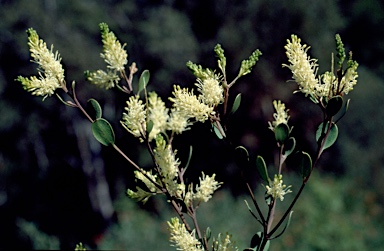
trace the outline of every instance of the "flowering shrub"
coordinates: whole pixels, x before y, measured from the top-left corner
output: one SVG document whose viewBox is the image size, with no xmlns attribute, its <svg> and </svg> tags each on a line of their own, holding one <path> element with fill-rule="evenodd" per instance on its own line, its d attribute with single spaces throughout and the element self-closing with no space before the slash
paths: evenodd
<svg viewBox="0 0 384 251">
<path fill-rule="evenodd" d="M 25 90 L 44 98 L 54 95 L 67 106 L 79 109 L 90 122 L 93 134 L 101 144 L 112 147 L 134 167 L 134 174 L 138 184 L 135 190 L 127 189 L 127 195 L 132 199 L 145 203 L 151 196 L 164 195 L 178 217 L 171 218 L 168 222 L 171 245 L 180 250 L 239 250 L 228 234 L 211 237 L 210 227 L 203 231 L 199 226 L 197 212 L 200 205 L 210 200 L 215 192 L 224 184 L 216 179 L 216 174 L 201 173 L 198 184 L 188 183 L 186 178 L 189 161 L 182 163 L 177 156 L 177 150 L 172 146 L 173 139 L 197 123 L 210 123 L 217 138 L 226 142 L 230 145 L 239 166 L 243 168 L 252 165 L 246 148 L 242 146 L 232 146 L 227 136 L 227 123 L 231 115 L 239 109 L 241 102 L 241 94 L 237 95 L 232 106 L 228 102 L 231 87 L 243 76 L 250 73 L 262 54 L 259 50 L 255 50 L 248 59 L 242 61 L 238 74 L 231 82 L 226 78 L 226 58 L 220 45 L 215 46 L 214 51 L 217 57 L 218 71 L 190 62 L 186 65 L 196 77 L 196 90 L 175 85 L 171 97 L 167 98 L 173 105 L 167 109 L 164 101 L 154 92 L 146 92 L 151 74 L 146 70 L 142 71 L 135 92 L 133 86 L 133 77 L 138 71 L 135 63 L 131 63 L 127 73 L 128 55 L 124 46 L 104 22 L 100 26 L 103 48 L 101 55 L 107 65 L 105 70 L 85 71 L 86 78 L 90 83 L 102 88 L 110 89 L 115 87 L 128 95 L 125 109 L 120 124 L 141 143 L 146 145 L 153 161 L 153 169 L 145 170 L 132 161 L 115 143 L 115 136 L 112 126 L 103 116 L 101 107 L 95 99 L 88 100 L 92 112 L 85 110 L 76 95 L 75 82 L 68 88 L 58 52 L 53 52 L 53 47 L 49 50 L 44 42 L 32 28 L 27 31 L 32 61 L 38 64 L 39 75 L 26 78 L 21 76 L 17 78 Z M 257 156 L 255 165 L 265 188 L 265 202 L 268 208 L 267 213 L 263 214 L 251 187 L 245 177 L 245 181 L 256 212 L 245 202 L 249 210 L 261 227 L 261 231 L 255 233 L 247 250 L 268 250 L 271 240 L 282 235 L 289 225 L 294 206 L 310 177 L 322 153 L 336 141 L 338 134 L 337 122 L 344 116 L 348 108 L 349 100 L 344 101 L 343 97 L 351 91 L 357 82 L 357 64 L 350 55 L 343 69 L 346 54 L 340 37 L 336 34 L 337 61 L 336 66 L 332 55 L 332 66 L 329 72 L 317 76 L 318 67 L 317 60 L 308 57 L 309 46 L 302 44 L 298 36 L 292 35 L 285 46 L 288 63 L 282 65 L 292 71 L 294 81 L 298 84 L 297 92 L 301 92 L 323 111 L 323 117 L 316 132 L 317 153 L 312 157 L 306 152 L 296 149 L 296 139 L 290 135 L 294 127 L 288 125 L 289 111 L 279 99 L 272 102 L 276 111 L 273 115 L 274 121 L 268 123 L 275 136 L 276 145 L 279 152 L 276 170 L 267 170 L 267 166 L 262 156 Z M 292 158 L 295 167 L 302 177 L 302 184 L 285 185 L 283 179 L 283 166 L 288 157 Z M 275 210 L 279 199 L 282 203 L 289 194 L 293 197 L 287 209 L 280 219 L 275 219 Z M 294 186 L 300 187 L 295 195 L 290 188 Z M 62 92 L 68 96 L 70 100 L 63 99 Z M 274 172 L 273 179 L 269 177 Z M 81 244 L 76 248 L 83 248 Z"/>
</svg>

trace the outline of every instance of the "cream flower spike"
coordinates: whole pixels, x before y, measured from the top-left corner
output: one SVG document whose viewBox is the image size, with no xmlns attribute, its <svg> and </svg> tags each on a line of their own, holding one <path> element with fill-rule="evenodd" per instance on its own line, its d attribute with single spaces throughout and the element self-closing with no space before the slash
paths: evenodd
<svg viewBox="0 0 384 251">
<path fill-rule="evenodd" d="M 47 47 L 45 42 L 41 39 L 39 37 L 37 33 L 34 29 L 31 28 L 27 30 L 28 36 L 28 42 L 32 59 L 31 61 L 36 63 L 38 66 L 39 78 L 35 76 L 27 78 L 19 76 L 16 80 L 22 83 L 24 89 L 36 96 L 43 96 L 43 100 L 47 97 L 53 95 L 56 89 L 61 88 L 66 90 L 64 78 L 64 70 L 61 64 L 61 58 L 58 52 L 53 53 L 53 47 L 52 45 L 50 51 Z"/>
<path fill-rule="evenodd" d="M 286 49 L 286 54 L 288 58 L 289 65 L 283 63 L 283 67 L 288 67 L 291 71 L 293 75 L 293 78 L 298 85 L 301 92 L 305 94 L 305 96 L 311 95 L 315 95 L 316 89 L 319 83 L 317 76 L 316 78 L 318 68 L 317 59 L 312 59 L 306 54 L 310 46 L 300 44 L 302 40 L 295 35 L 291 35 L 291 40 L 287 40 L 287 44 L 284 48 Z"/>
<path fill-rule="evenodd" d="M 121 45 L 119 41 L 117 39 L 113 32 L 110 31 L 107 24 L 105 23 L 101 23 L 100 26 L 101 33 L 102 37 L 103 47 L 103 51 L 100 55 L 105 61 L 108 65 L 107 67 L 110 69 L 118 71 L 123 71 L 125 68 L 125 66 L 128 62 L 127 58 L 128 56 L 127 52 L 124 50 L 125 44 Z"/>
</svg>

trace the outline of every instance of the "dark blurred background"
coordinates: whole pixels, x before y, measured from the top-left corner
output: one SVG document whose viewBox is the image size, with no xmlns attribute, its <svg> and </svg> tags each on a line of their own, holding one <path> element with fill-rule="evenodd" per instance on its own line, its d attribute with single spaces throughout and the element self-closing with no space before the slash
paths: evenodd
<svg viewBox="0 0 384 251">
<path fill-rule="evenodd" d="M 236 76 L 241 61 L 258 48 L 264 53 L 252 73 L 241 79 L 231 91 L 231 102 L 237 93 L 242 92 L 242 104 L 229 126 L 229 136 L 234 144 L 246 146 L 252 158 L 260 154 L 272 165 L 275 148 L 267 122 L 272 120 L 272 100 L 281 99 L 290 110 L 290 124 L 294 126 L 293 133 L 298 141 L 298 148 L 313 154 L 315 150 L 314 132 L 322 117 L 321 110 L 300 94 L 291 94 L 296 88 L 295 83 L 285 82 L 291 78 L 289 70 L 281 66 L 287 61 L 283 47 L 291 34 L 297 34 L 307 44 L 311 45 L 310 55 L 319 59 L 320 73 L 331 69 L 331 52 L 335 51 L 334 34 L 339 33 L 347 49 L 353 51 L 354 59 L 360 63 L 358 85 L 346 98 L 351 98 L 349 113 L 339 122 L 340 135 L 337 144 L 324 153 L 313 178 L 303 195 L 302 202 L 297 204 L 291 230 L 274 244 L 273 250 L 376 250 L 384 245 L 384 222 L 383 211 L 384 197 L 383 142 L 384 110 L 380 109 L 384 91 L 383 79 L 384 75 L 384 2 L 379 0 L 344 0 L 338 1 L 292 0 L 222 0 L 156 0 L 121 1 L 115 0 L 0 0 L 0 249 L 73 249 L 80 240 L 91 248 L 142 250 L 174 250 L 169 246 L 164 214 L 170 216 L 164 201 L 152 199 L 144 206 L 130 202 L 124 195 L 127 188 L 134 188 L 133 169 L 114 150 L 102 146 L 95 141 L 90 130 L 90 125 L 77 110 L 63 106 L 54 96 L 44 101 L 27 93 L 14 79 L 19 75 L 28 76 L 36 74 L 36 65 L 31 63 L 27 43 L 26 29 L 32 26 L 45 41 L 61 54 L 67 82 L 77 81 L 77 94 L 84 104 L 90 98 L 96 98 L 102 105 L 105 117 L 111 122 L 117 135 L 117 144 L 135 161 L 146 168 L 151 166 L 150 160 L 139 142 L 124 131 L 119 124 L 127 96 L 115 89 L 107 91 L 96 88 L 85 81 L 83 71 L 106 68 L 100 54 L 102 47 L 98 24 L 105 21 L 122 43 L 126 43 L 130 62 L 136 62 L 140 72 L 148 68 L 151 73 L 149 89 L 157 91 L 164 99 L 171 95 L 173 84 L 192 87 L 195 79 L 184 65 L 189 60 L 207 67 L 217 67 L 213 49 L 217 43 L 221 43 L 227 57 L 227 72 L 230 80 Z M 201 171 L 209 174 L 215 172 L 219 181 L 224 181 L 223 192 L 219 192 L 215 208 L 206 207 L 205 217 L 214 221 L 211 226 L 223 225 L 223 218 L 228 219 L 227 226 L 236 238 L 238 234 L 240 249 L 245 247 L 259 227 L 252 220 L 241 198 L 246 195 L 239 171 L 226 147 L 209 132 L 209 124 L 201 124 L 180 136 L 175 142 L 181 161 L 185 163 L 190 145 L 194 147 L 192 163 L 188 170 L 191 180 L 196 180 Z M 252 186 L 262 192 L 259 180 L 255 173 Z M 296 174 L 288 170 L 293 186 L 297 181 Z"/>
</svg>

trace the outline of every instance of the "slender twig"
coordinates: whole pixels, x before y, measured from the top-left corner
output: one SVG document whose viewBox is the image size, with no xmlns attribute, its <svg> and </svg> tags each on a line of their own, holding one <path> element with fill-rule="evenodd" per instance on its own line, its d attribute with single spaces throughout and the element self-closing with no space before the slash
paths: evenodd
<svg viewBox="0 0 384 251">
<path fill-rule="evenodd" d="M 225 84 L 223 84 L 224 88 L 224 96 L 223 111 L 223 115 L 225 118 L 226 112 L 227 114 L 227 110 L 229 95 L 229 88 L 225 80 Z"/>
<path fill-rule="evenodd" d="M 253 192 L 248 182 L 246 181 L 245 181 L 247 188 L 252 200 L 257 211 L 261 220 L 263 223 L 264 224 L 266 222 L 264 217 L 256 200 Z M 243 177 L 245 180 L 244 176 Z"/>
<path fill-rule="evenodd" d="M 202 240 L 203 240 L 203 239 L 200 228 L 198 224 L 197 217 L 196 218 L 196 213 L 195 209 L 191 208 L 190 213 L 191 211 L 192 215 L 190 215 L 192 219 L 195 226 L 196 232 L 198 236 L 199 239 Z M 204 240 L 203 243 L 205 250 L 209 251 L 207 243 Z"/>
<path fill-rule="evenodd" d="M 181 211 L 179 206 L 178 206 L 176 202 L 172 197 L 171 202 L 171 204 L 180 218 L 183 222 L 188 232 L 191 233 L 192 231 L 192 230 L 184 216 L 184 215 Z"/>
<path fill-rule="evenodd" d="M 310 177 L 314 168 L 317 164 L 317 163 L 320 158 L 321 154 L 322 154 L 325 142 L 329 134 L 330 130 L 330 125 L 324 137 L 320 137 L 318 144 L 318 148 L 316 152 L 316 158 L 312 165 L 311 171 L 308 175 L 308 176 L 303 179 L 303 182 L 298 192 L 288 208 L 280 220 L 276 225 L 268 234 L 270 236 L 278 229 L 285 219 L 289 214 L 296 202 L 304 188 Z M 328 122 L 331 123 L 332 119 Z"/>
<path fill-rule="evenodd" d="M 268 221 L 267 230 L 268 233 L 271 228 L 273 223 L 275 211 L 276 206 L 277 202 L 276 198 L 274 198 L 273 203 L 271 208 L 270 206 L 270 212 L 269 210 L 267 221 Z M 279 145 L 280 149 L 279 153 L 278 174 L 280 175 L 282 171 L 283 159 L 283 152 L 284 144 L 280 145 L 282 146 Z"/>
</svg>

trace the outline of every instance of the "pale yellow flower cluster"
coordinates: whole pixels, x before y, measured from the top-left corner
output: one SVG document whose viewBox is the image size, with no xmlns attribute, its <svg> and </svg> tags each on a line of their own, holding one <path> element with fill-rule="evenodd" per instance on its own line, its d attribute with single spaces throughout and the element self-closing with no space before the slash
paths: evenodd
<svg viewBox="0 0 384 251">
<path fill-rule="evenodd" d="M 285 104 L 283 103 L 279 100 L 274 100 L 273 103 L 276 113 L 273 114 L 275 121 L 271 122 L 268 122 L 269 126 L 269 130 L 270 128 L 273 132 L 274 131 L 276 126 L 282 123 L 287 124 L 288 124 L 289 117 L 288 114 L 289 109 L 286 109 Z"/>
<path fill-rule="evenodd" d="M 120 81 L 120 77 L 115 73 L 117 72 L 109 71 L 105 72 L 105 71 L 99 69 L 99 70 L 92 72 L 86 72 L 86 74 L 87 80 L 99 87 L 102 88 L 109 89 L 113 87 Z"/>
<path fill-rule="evenodd" d="M 159 133 L 164 132 L 167 128 L 167 122 L 169 117 L 168 112 L 168 108 L 166 108 L 165 104 L 162 100 L 155 92 L 150 92 L 152 93 L 149 93 L 148 101 L 149 105 L 149 120 L 153 122 L 153 127 L 149 135 L 149 139 L 150 141 L 156 137 Z"/>
<path fill-rule="evenodd" d="M 146 126 L 146 117 L 145 106 L 142 101 L 143 100 L 139 100 L 139 96 L 135 95 L 137 96 L 131 96 L 127 102 L 126 101 L 127 105 L 124 109 L 128 112 L 127 113 L 123 113 L 123 119 L 121 123 L 126 130 L 136 137 L 141 138 L 145 136 Z"/>
<path fill-rule="evenodd" d="M 274 199 L 275 199 L 279 198 L 281 202 L 282 201 L 284 200 L 284 196 L 287 194 L 293 192 L 289 189 L 291 186 L 290 184 L 287 188 L 287 186 L 283 184 L 282 176 L 281 174 L 277 175 L 277 173 L 274 177 L 274 180 L 269 182 L 269 185 L 266 186 L 267 194 L 271 195 Z"/>
<path fill-rule="evenodd" d="M 222 183 L 217 182 L 215 179 L 216 174 L 214 174 L 210 177 L 203 172 L 201 177 L 198 179 L 200 180 L 200 184 L 196 187 L 196 191 L 194 195 L 194 199 L 198 201 L 202 201 L 207 202 L 212 196 L 214 192 L 215 191 L 220 187 Z"/>
<path fill-rule="evenodd" d="M 178 181 L 174 180 L 177 179 L 178 175 L 179 167 L 180 163 L 176 156 L 177 151 L 172 151 L 171 146 L 165 141 L 161 135 L 159 135 L 156 139 L 156 148 L 154 149 L 155 157 L 156 161 L 160 168 L 161 174 L 161 175 L 164 179 L 164 182 L 168 185 L 169 185 Z M 176 194 L 176 191 L 173 191 L 174 194 Z"/>
<path fill-rule="evenodd" d="M 154 150 L 155 159 L 158 166 L 160 170 L 160 174 L 162 178 L 162 184 L 164 184 L 170 195 L 181 199 L 185 193 L 185 187 L 184 183 L 178 183 L 179 168 L 180 162 L 176 157 L 177 150 L 173 151 L 171 147 L 164 139 L 161 135 L 157 135 L 156 140 L 156 146 Z M 131 190 L 127 191 L 128 196 L 139 201 L 145 201 L 152 195 L 156 193 L 162 193 L 156 185 L 152 182 L 139 171 L 135 171 L 135 176 L 137 180 L 140 180 L 146 185 L 150 192 L 147 192 L 138 187 L 136 192 Z M 146 172 L 144 171 L 151 180 L 155 182 L 159 182 L 157 175 L 154 175 L 150 172 Z"/>
<path fill-rule="evenodd" d="M 333 72 L 326 72 L 318 77 L 316 76 L 318 68 L 317 59 L 311 59 L 307 54 L 307 52 L 310 47 L 305 44 L 301 45 L 301 40 L 296 35 L 292 35 L 291 40 L 287 40 L 287 44 L 285 47 L 288 60 L 290 64 L 283 64 L 283 66 L 288 67 L 291 71 L 293 75 L 293 78 L 299 87 L 299 91 L 303 92 L 307 96 L 311 96 L 317 102 L 323 98 L 331 98 L 338 95 L 342 96 L 348 94 L 356 84 L 358 75 L 356 70 L 358 66 L 357 62 L 352 60 L 352 55 L 347 63 L 348 67 L 345 72 L 342 72 L 342 76 L 340 80 Z"/>
<path fill-rule="evenodd" d="M 101 25 L 100 23 L 101 34 L 102 32 L 103 51 L 100 55 L 105 61 L 108 65 L 107 68 L 118 71 L 122 71 L 125 69 L 125 65 L 128 63 L 127 59 L 128 55 L 126 51 L 124 49 L 125 45 L 124 43 L 123 47 L 117 39 L 113 32 L 109 31 L 107 24 L 103 23 Z"/>
<path fill-rule="evenodd" d="M 180 223 L 178 218 L 171 218 L 171 222 L 167 222 L 168 224 L 169 230 L 171 234 L 170 240 L 173 244 L 171 245 L 177 248 L 177 250 L 184 251 L 202 251 L 204 250 L 201 244 L 197 238 L 195 236 L 195 230 L 193 230 L 190 234 L 187 230 L 184 224 Z"/>
<path fill-rule="evenodd" d="M 148 140 L 151 141 L 159 134 L 168 130 L 179 134 L 188 129 L 189 124 L 188 119 L 190 119 L 174 109 L 172 109 L 169 115 L 169 110 L 165 105 L 161 98 L 154 92 L 150 92 L 148 96 L 148 110 L 142 100 L 137 96 L 130 97 L 125 108 L 128 113 L 123 113 L 123 117 L 121 124 L 132 134 L 142 140 L 146 137 L 147 121 L 152 121 L 153 126 L 149 134 Z"/>
<path fill-rule="evenodd" d="M 143 171 L 148 177 L 148 178 L 141 172 L 136 170 L 134 172 L 136 180 L 140 180 L 141 181 L 145 184 L 149 191 L 144 190 L 138 186 L 136 186 L 137 191 L 134 191 L 130 189 L 127 190 L 127 196 L 137 201 L 140 201 L 144 203 L 153 195 L 157 193 L 161 193 L 161 191 L 157 188 L 153 182 L 157 182 L 157 175 L 153 175 L 152 172 L 144 171 L 143 169 Z"/>
<path fill-rule="evenodd" d="M 193 92 L 189 92 L 186 88 L 182 89 L 176 85 L 173 93 L 174 97 L 168 98 L 174 103 L 170 113 L 168 108 L 166 108 L 165 104 L 157 94 L 153 92 L 149 93 L 148 100 L 148 112 L 143 102 L 139 100 L 139 96 L 130 97 L 125 108 L 127 112 L 123 114 L 122 125 L 131 133 L 136 137 L 144 139 L 148 121 L 153 121 L 153 126 L 148 138 L 151 142 L 158 134 L 168 130 L 177 134 L 179 134 L 186 130 L 188 130 L 193 121 L 197 121 L 202 122 L 206 121 L 213 112 L 213 107 L 201 102 Z"/>
<path fill-rule="evenodd" d="M 351 65 L 346 71 L 340 82 L 339 82 L 337 78 L 334 74 L 330 72 L 326 72 L 321 76 L 322 80 L 322 84 L 318 88 L 318 95 L 324 97 L 328 96 L 331 97 L 337 95 L 345 95 L 349 93 L 354 87 L 357 83 L 358 76 L 357 71 L 358 64 L 355 62 L 351 62 Z"/>
<path fill-rule="evenodd" d="M 39 96 L 43 96 L 45 100 L 45 98 L 54 94 L 55 90 L 59 88 L 65 88 L 64 75 L 64 70 L 61 64 L 61 58 L 58 52 L 53 53 L 53 47 L 52 45 L 50 51 L 47 47 L 45 42 L 41 39 L 39 37 L 36 31 L 31 28 L 27 30 L 28 34 L 28 43 L 30 50 L 32 61 L 38 64 L 39 77 L 33 76 L 29 78 L 25 78 L 20 76 L 16 79 L 20 81 L 24 89 L 30 92 L 34 95 Z"/>
<path fill-rule="evenodd" d="M 212 246 L 213 246 L 213 250 L 218 251 L 238 251 L 238 249 L 235 245 L 235 241 L 234 243 L 231 239 L 232 236 L 228 234 L 227 233 L 224 239 L 221 238 L 221 234 L 219 234 L 217 239 L 216 240 L 214 239 Z"/>
<path fill-rule="evenodd" d="M 198 87 L 198 91 L 202 94 L 198 96 L 200 100 L 205 104 L 211 107 L 215 107 L 224 101 L 224 90 L 220 82 L 220 81 L 219 77 L 215 75 L 216 76 L 208 78 L 202 79 L 198 78 L 196 86 Z"/>
<path fill-rule="evenodd" d="M 305 44 L 303 46 L 301 43 L 301 39 L 295 35 L 291 35 L 291 40 L 287 40 L 287 44 L 284 48 L 286 49 L 286 54 L 288 58 L 290 65 L 284 64 L 282 66 L 288 67 L 291 71 L 293 75 L 293 79 L 295 80 L 299 87 L 299 91 L 303 92 L 306 96 L 314 94 L 319 83 L 319 82 L 316 76 L 318 68 L 317 59 L 311 59 L 307 54 L 307 52 L 310 47 Z"/>
<path fill-rule="evenodd" d="M 171 111 L 167 125 L 167 129 L 177 134 L 181 134 L 183 131 L 188 130 L 190 125 L 192 125 L 193 124 L 189 121 L 189 117 L 186 116 L 186 115 L 174 108 Z"/>
<path fill-rule="evenodd" d="M 118 72 L 122 72 L 125 70 L 125 66 L 128 62 L 128 54 L 124 48 L 125 44 L 121 45 L 114 33 L 110 31 L 107 24 L 101 22 L 100 27 L 101 32 L 103 47 L 103 52 L 99 54 L 104 60 L 107 64 L 108 71 L 99 70 L 92 72 L 86 72 L 86 76 L 89 81 L 94 84 L 102 88 L 109 89 L 115 86 L 120 80 Z"/>
<path fill-rule="evenodd" d="M 136 180 L 139 180 L 143 182 L 149 190 L 151 193 L 159 192 L 159 189 L 154 185 L 156 184 L 152 183 L 157 181 L 157 175 L 152 173 L 151 171 L 147 171 L 143 170 L 143 171 L 146 175 L 146 176 L 141 172 L 137 170 L 134 171 L 134 172 Z"/>
<path fill-rule="evenodd" d="M 196 186 L 196 191 L 193 191 L 193 189 L 191 185 L 188 190 L 188 191 L 185 196 L 184 201 L 188 207 L 189 206 L 196 202 L 198 206 L 201 202 L 205 202 L 210 201 L 208 200 L 212 198 L 213 193 L 221 186 L 222 182 L 218 182 L 214 179 L 216 175 L 214 173 L 211 177 L 207 175 L 205 175 L 203 171 L 202 173 L 202 177 L 199 178 L 200 184 Z"/>
<path fill-rule="evenodd" d="M 173 107 L 178 113 L 186 118 L 193 118 L 197 121 L 202 122 L 206 121 L 213 112 L 213 108 L 199 101 L 196 95 L 193 94 L 193 89 L 191 92 L 186 88 L 181 89 L 181 87 L 175 84 L 173 93 L 174 97 L 170 97 L 169 100 L 173 102 Z"/>
</svg>

